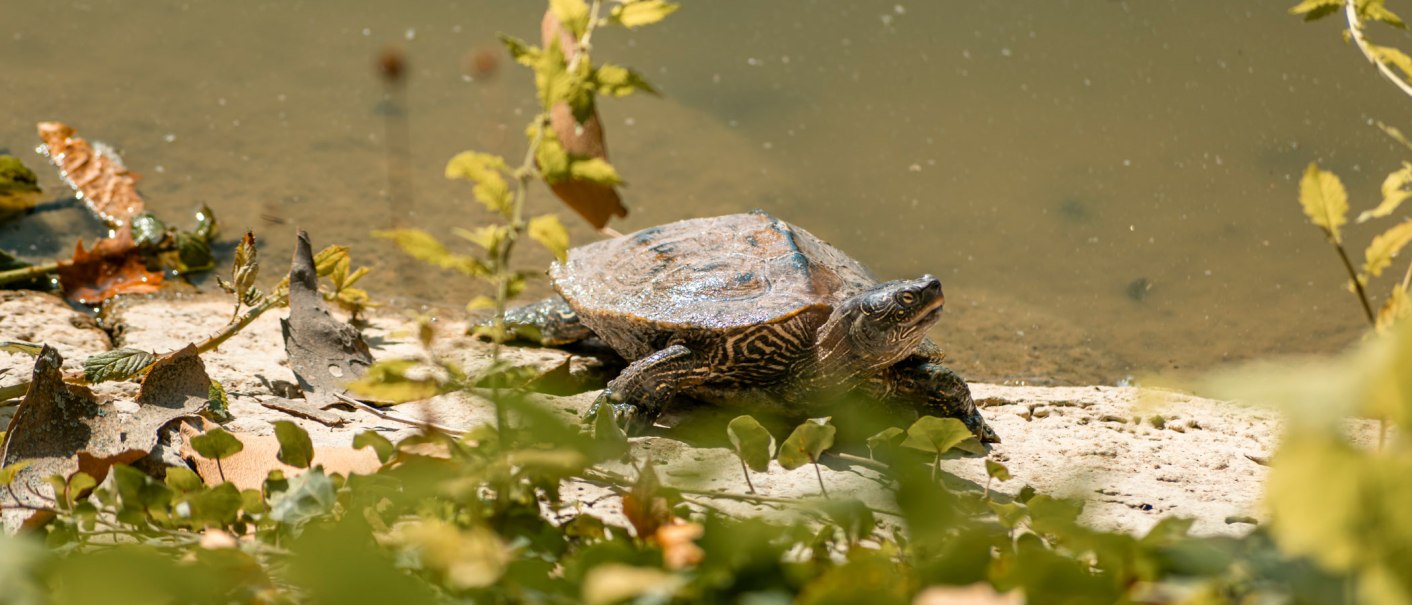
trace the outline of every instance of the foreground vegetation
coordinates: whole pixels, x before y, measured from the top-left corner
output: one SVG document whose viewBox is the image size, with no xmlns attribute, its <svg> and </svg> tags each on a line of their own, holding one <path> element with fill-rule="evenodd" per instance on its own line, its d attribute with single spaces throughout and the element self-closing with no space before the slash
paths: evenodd
<svg viewBox="0 0 1412 605">
<path fill-rule="evenodd" d="M 559 128 L 566 114 L 579 125 L 594 119 L 596 97 L 652 90 L 635 72 L 591 60 L 590 43 L 598 27 L 651 25 L 676 8 L 660 0 L 594 1 L 552 0 L 542 46 L 506 39 L 515 60 L 534 69 L 542 113 L 531 119 L 522 163 L 475 152 L 460 153 L 447 166 L 447 176 L 473 182 L 473 195 L 499 222 L 461 233 L 479 252 L 463 255 L 415 229 L 382 233 L 425 262 L 487 282 L 493 295 L 471 301 L 472 309 L 494 309 L 496 319 L 480 330 L 496 344 L 497 363 L 475 376 L 445 361 L 429 374 L 404 361 L 381 362 L 357 386 L 381 401 L 411 400 L 461 389 L 484 388 L 497 406 L 496 422 L 459 434 L 431 429 L 395 444 L 374 432 L 357 435 L 353 446 L 376 453 L 377 472 L 342 475 L 325 470 L 307 434 L 290 422 L 277 427 L 280 461 L 303 472 L 274 471 L 252 488 L 174 466 L 155 472 L 115 463 L 101 477 L 81 470 L 40 478 L 50 495 L 32 499 L 24 461 L 0 469 L 7 502 L 38 519 L 24 533 L 0 539 L 0 603 L 532 602 L 536 603 L 705 602 L 899 603 L 969 598 L 981 603 L 1412 603 L 1412 482 L 1412 371 L 1412 322 L 1402 321 L 1407 280 L 1375 311 L 1363 288 L 1391 264 L 1412 232 L 1400 225 L 1373 241 L 1361 271 L 1348 261 L 1339 229 L 1349 206 L 1336 177 L 1311 166 L 1300 199 L 1314 224 L 1337 246 L 1376 333 L 1345 356 L 1296 366 L 1254 366 L 1211 377 L 1202 387 L 1220 395 L 1274 404 L 1289 412 L 1286 439 L 1270 461 L 1269 523 L 1240 538 L 1191 536 L 1191 520 L 1167 518 L 1142 536 L 1093 529 L 1077 521 L 1084 505 L 1019 487 L 1010 493 L 949 487 L 935 465 L 944 456 L 985 454 L 958 421 L 931 418 L 882 432 L 867 441 L 871 459 L 850 461 L 878 471 L 889 489 L 890 506 L 875 509 L 820 485 L 820 499 L 791 503 L 801 514 L 780 519 L 740 518 L 687 497 L 659 475 L 606 414 L 586 428 L 545 409 L 515 387 L 523 370 L 497 362 L 505 308 L 527 278 L 511 264 L 514 246 L 525 235 L 563 256 L 568 240 L 557 217 L 524 218 L 524 201 L 535 181 L 542 181 L 599 227 L 616 212 L 601 189 L 621 185 L 618 175 L 580 130 Z M 236 297 L 231 327 L 191 351 L 160 355 L 128 349 L 87 360 L 87 382 L 153 377 L 181 359 L 214 347 L 264 312 L 287 305 L 300 279 L 287 279 L 266 294 L 254 288 L 258 266 L 254 238 L 245 237 L 226 288 Z M 834 428 L 826 418 L 806 422 L 780 442 L 749 415 L 730 422 L 727 437 L 740 458 L 743 490 L 719 495 L 759 502 L 748 477 L 774 462 L 789 468 L 819 463 L 833 445 Z M 309 260 L 309 269 L 332 281 L 326 297 L 360 311 L 366 301 L 343 248 L 334 247 Z M 196 455 L 219 465 L 246 446 L 215 428 L 190 441 Z M 1375 448 L 1350 442 L 1343 421 L 1351 417 L 1383 418 L 1389 436 Z M 61 389 L 52 351 L 15 342 L 4 345 L 37 356 L 34 388 Z M 565 499 L 569 486 L 601 487 L 618 495 L 607 507 Z M 1395 213 L 1409 178 L 1391 179 L 1370 219 Z M 213 382 L 203 414 L 220 421 L 223 395 Z M 1013 481 L 1003 464 L 976 459 L 998 485 Z M 1337 2 L 1304 2 L 1325 13 Z M 1358 2 L 1365 15 L 1382 3 Z"/>
</svg>

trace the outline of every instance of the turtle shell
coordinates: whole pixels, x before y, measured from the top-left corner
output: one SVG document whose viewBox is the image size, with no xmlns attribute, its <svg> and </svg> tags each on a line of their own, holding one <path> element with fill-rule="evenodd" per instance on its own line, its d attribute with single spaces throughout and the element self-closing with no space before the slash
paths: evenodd
<svg viewBox="0 0 1412 605">
<path fill-rule="evenodd" d="M 589 327 L 600 335 L 633 333 L 639 341 L 645 333 L 682 332 L 728 332 L 789 320 L 802 314 L 827 318 L 834 303 L 866 290 L 878 282 L 860 263 L 804 230 L 761 212 L 673 222 L 569 250 L 566 263 L 555 263 L 550 272 L 558 291 Z"/>
</svg>

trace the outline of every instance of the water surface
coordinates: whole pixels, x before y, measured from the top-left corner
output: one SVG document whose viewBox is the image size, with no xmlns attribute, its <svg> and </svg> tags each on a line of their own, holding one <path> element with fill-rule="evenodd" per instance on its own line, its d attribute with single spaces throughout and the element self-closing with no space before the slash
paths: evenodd
<svg viewBox="0 0 1412 605">
<path fill-rule="evenodd" d="M 1306 24 L 1285 14 L 1289 2 L 1035 0 L 1027 2 L 892 2 L 689 0 L 667 23 L 638 32 L 606 31 L 595 37 L 595 56 L 638 67 L 665 95 L 602 103 L 613 161 L 630 182 L 623 232 L 671 220 L 764 208 L 848 250 L 885 278 L 935 273 L 945 282 L 949 308 L 935 334 L 955 366 L 971 379 L 1033 383 L 1111 383 L 1153 371 L 1200 368 L 1254 356 L 1335 351 L 1358 338 L 1362 319 L 1336 257 L 1297 209 L 1297 181 L 1313 159 L 1343 175 L 1357 208 L 1373 206 L 1381 178 L 1407 155 L 1369 123 L 1412 126 L 1412 106 L 1340 39 L 1337 22 Z M 40 173 L 53 199 L 66 197 L 54 174 L 33 154 L 35 121 L 62 120 L 121 149 L 155 212 L 176 218 L 207 202 L 225 222 L 227 238 L 249 227 L 261 237 L 269 274 L 288 254 L 296 225 L 309 229 L 316 243 L 349 242 L 357 259 L 378 269 L 369 285 L 384 300 L 457 304 L 476 292 L 475 285 L 406 262 L 368 231 L 396 224 L 421 226 L 450 239 L 450 228 L 488 221 L 465 187 L 440 177 L 446 158 L 465 148 L 521 156 L 523 124 L 535 110 L 528 74 L 502 59 L 493 74 L 467 72 L 468 57 L 496 48 L 495 32 L 536 37 L 539 2 L 284 2 L 7 0 L 0 9 L 0 146 L 18 153 Z M 388 203 L 385 92 L 372 70 L 374 56 L 388 44 L 405 49 L 411 63 L 405 108 L 411 135 L 412 202 Z M 58 207 L 0 227 L 0 245 L 34 260 L 61 255 L 101 229 L 77 207 Z M 530 201 L 532 213 L 561 210 L 541 188 Z M 528 269 L 547 265 L 548 255 L 528 247 L 520 258 Z M 566 213 L 576 242 L 598 237 Z M 1375 230 L 1351 227 L 1348 239 L 1359 249 Z M 1381 40 L 1412 46 L 1403 35 L 1374 29 Z"/>
</svg>

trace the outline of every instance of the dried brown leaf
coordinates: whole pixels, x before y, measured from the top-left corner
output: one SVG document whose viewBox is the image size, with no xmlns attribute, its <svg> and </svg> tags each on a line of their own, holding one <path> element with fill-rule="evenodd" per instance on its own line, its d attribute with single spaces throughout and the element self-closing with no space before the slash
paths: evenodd
<svg viewBox="0 0 1412 605">
<path fill-rule="evenodd" d="M 129 171 L 115 152 L 104 144 L 92 144 L 76 135 L 74 128 L 59 122 L 40 122 L 38 126 L 38 134 L 44 144 L 44 149 L 63 180 L 75 190 L 79 198 L 110 227 L 117 228 L 128 224 L 131 218 L 144 210 L 145 204 L 135 188 L 141 175 Z"/>
<path fill-rule="evenodd" d="M 549 185 L 557 197 L 597 229 L 602 229 L 613 216 L 626 217 L 627 211 L 614 187 L 582 180 L 563 179 Z M 569 105 L 562 102 L 551 107 L 550 118 L 552 130 L 571 158 L 597 158 L 606 160 L 608 156 L 602 125 L 595 108 L 582 124 L 577 122 Z M 567 61 L 572 61 L 577 52 L 577 45 L 572 34 L 560 24 L 552 11 L 547 11 L 541 25 L 542 44 L 547 48 L 557 35 Z"/>
<path fill-rule="evenodd" d="M 15 480 L 15 489 L 0 501 L 4 505 L 18 504 L 43 508 L 51 506 L 55 494 L 47 479 L 54 475 L 68 477 L 79 470 L 102 482 L 112 465 L 130 463 L 147 455 L 157 443 L 159 430 L 174 420 L 195 417 L 206 404 L 210 380 L 194 347 L 189 346 L 158 361 L 149 372 L 135 401 L 120 405 L 100 404 L 87 387 L 65 384 L 62 377 L 62 359 L 56 351 L 46 346 L 36 361 L 30 390 L 21 402 L 8 427 L 0 459 L 0 467 L 24 460 L 35 461 L 20 471 Z M 4 520 L 7 527 L 42 521 L 46 515 L 6 507 Z"/>
<path fill-rule="evenodd" d="M 151 293 L 160 289 L 163 281 L 163 273 L 148 271 L 146 266 L 128 230 L 124 227 L 115 237 L 98 240 L 91 249 L 85 250 L 81 240 L 77 243 L 73 258 L 60 262 L 58 270 L 59 281 L 67 299 L 83 304 L 96 305 L 119 294 L 132 293 Z"/>
<path fill-rule="evenodd" d="M 332 317 L 318 291 L 316 267 L 307 233 L 300 230 L 290 273 L 289 295 L 290 317 L 281 321 L 285 345 L 291 367 L 310 404 L 317 408 L 335 402 L 334 394 L 346 392 L 349 383 L 363 376 L 373 361 L 369 347 L 355 328 Z"/>
</svg>

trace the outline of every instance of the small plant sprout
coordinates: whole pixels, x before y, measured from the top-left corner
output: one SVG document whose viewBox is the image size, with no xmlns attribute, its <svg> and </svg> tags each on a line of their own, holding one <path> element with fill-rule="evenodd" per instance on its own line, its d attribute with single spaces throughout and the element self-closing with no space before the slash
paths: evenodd
<svg viewBox="0 0 1412 605">
<path fill-rule="evenodd" d="M 743 415 L 735 418 L 727 425 L 727 434 L 738 458 L 750 493 L 756 493 L 748 471 L 766 472 L 776 444 L 773 437 L 753 416 Z"/>
<path fill-rule="evenodd" d="M 990 459 L 985 459 L 985 466 L 988 478 L 985 488 L 984 496 L 988 501 L 991 482 L 996 481 L 1004 482 L 1010 480 L 1012 477 L 1007 467 L 1001 463 Z"/>
<path fill-rule="evenodd" d="M 931 478 L 935 481 L 942 455 L 955 448 L 981 454 L 984 450 L 969 429 L 959 419 L 923 416 L 907 429 L 907 437 L 901 446 L 935 454 Z"/>
<path fill-rule="evenodd" d="M 218 428 L 214 428 L 191 438 L 190 445 L 200 456 L 216 461 L 218 473 L 222 481 L 226 480 L 221 460 L 236 455 L 244 449 L 244 443 L 225 430 Z"/>
<path fill-rule="evenodd" d="M 811 419 L 798 426 L 779 447 L 778 460 L 784 469 L 793 470 L 807 463 L 814 465 L 821 492 L 825 499 L 829 497 L 818 464 L 821 454 L 833 445 L 837 428 L 830 423 L 831 417 Z"/>
</svg>

